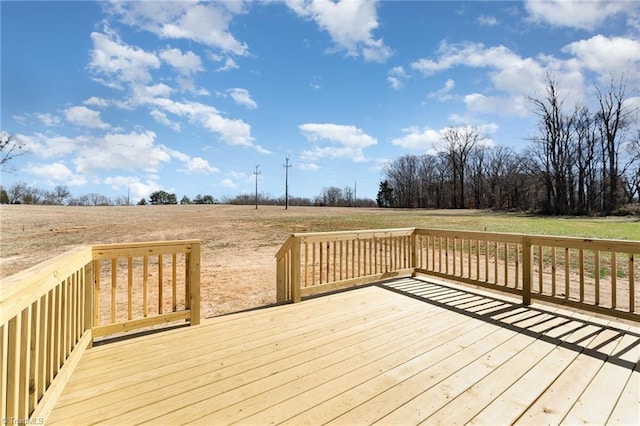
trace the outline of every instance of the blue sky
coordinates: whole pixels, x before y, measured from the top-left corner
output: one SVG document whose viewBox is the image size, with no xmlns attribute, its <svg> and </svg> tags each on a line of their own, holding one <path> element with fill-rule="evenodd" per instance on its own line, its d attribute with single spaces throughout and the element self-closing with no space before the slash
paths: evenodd
<svg viewBox="0 0 640 426">
<path fill-rule="evenodd" d="M 357 187 L 357 196 L 375 198 L 385 163 L 406 154 L 420 154 L 437 151 L 443 129 L 452 126 L 475 126 L 491 143 L 523 149 L 536 130 L 526 98 L 543 94 L 546 73 L 552 73 L 570 104 L 578 101 L 593 104 L 594 85 L 607 89 L 612 76 L 626 75 L 630 105 L 640 106 L 640 1 L 440 1 L 305 0 L 249 2 L 146 1 L 142 2 L 1 1 L 1 130 L 23 139 L 30 152 L 12 161 L 13 173 L 2 172 L 2 185 L 9 186 L 19 181 L 44 189 L 66 184 L 74 196 L 96 192 L 111 197 L 131 195 L 134 201 L 160 189 L 191 197 L 199 193 L 218 198 L 255 191 L 254 171 L 259 164 L 258 190 L 272 197 L 284 196 L 285 156 L 290 159 L 289 194 L 312 198 L 327 187 Z"/>
</svg>

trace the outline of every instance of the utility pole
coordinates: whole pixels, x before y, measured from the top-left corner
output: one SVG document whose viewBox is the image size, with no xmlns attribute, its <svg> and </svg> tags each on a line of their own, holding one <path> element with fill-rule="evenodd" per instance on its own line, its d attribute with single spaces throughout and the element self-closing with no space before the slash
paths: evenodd
<svg viewBox="0 0 640 426">
<path fill-rule="evenodd" d="M 357 207 L 357 180 L 354 184 L 354 207 Z"/>
<path fill-rule="evenodd" d="M 258 175 L 262 173 L 258 171 L 259 167 L 259 163 L 257 166 L 256 164 L 256 169 L 254 173 L 253 173 L 255 176 L 255 208 L 258 209 Z"/>
<path fill-rule="evenodd" d="M 282 166 L 285 167 L 285 209 L 288 209 L 288 169 L 293 166 L 289 163 L 289 158 L 287 157 L 285 158 L 286 162 L 286 164 Z"/>
</svg>

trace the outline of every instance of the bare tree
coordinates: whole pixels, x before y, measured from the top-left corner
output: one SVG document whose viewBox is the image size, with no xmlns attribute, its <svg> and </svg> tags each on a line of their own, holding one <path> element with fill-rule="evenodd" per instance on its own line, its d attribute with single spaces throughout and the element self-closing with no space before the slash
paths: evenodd
<svg viewBox="0 0 640 426">
<path fill-rule="evenodd" d="M 640 129 L 638 129 L 636 134 L 632 139 L 628 145 L 628 151 L 629 157 L 626 165 L 625 166 L 625 172 L 623 178 L 623 186 L 625 193 L 627 203 L 631 203 L 635 201 L 640 203 Z"/>
<path fill-rule="evenodd" d="M 619 83 L 615 83 L 612 77 L 608 91 L 604 93 L 596 87 L 596 95 L 599 105 L 597 116 L 601 136 L 603 168 L 603 180 L 605 192 L 603 210 L 609 213 L 619 206 L 621 185 L 620 186 L 619 154 L 625 131 L 629 127 L 632 111 L 627 107 L 625 98 L 626 86 L 626 79 L 621 77 Z"/>
<path fill-rule="evenodd" d="M 451 127 L 446 129 L 443 136 L 445 146 L 443 152 L 444 157 L 448 160 L 450 166 L 453 174 L 453 200 L 454 208 L 466 208 L 465 195 L 465 178 L 468 167 L 468 159 L 473 149 L 478 143 L 484 139 L 477 129 L 466 126 L 464 127 Z"/>
<path fill-rule="evenodd" d="M 7 162 L 20 155 L 24 154 L 24 146 L 22 142 L 13 135 L 3 131 L 0 131 L 0 169 L 4 169 Z"/>
<path fill-rule="evenodd" d="M 44 204 L 60 205 L 64 205 L 66 201 L 70 199 L 71 194 L 67 186 L 63 185 L 57 185 L 53 191 L 47 192 L 44 193 Z"/>
<path fill-rule="evenodd" d="M 343 199 L 343 194 L 341 189 L 336 187 L 331 187 L 327 188 L 324 188 L 322 192 L 321 197 L 322 203 L 326 206 L 339 206 L 339 204 Z"/>
<path fill-rule="evenodd" d="M 417 203 L 419 190 L 418 167 L 418 157 L 414 155 L 405 155 L 395 160 L 387 165 L 385 172 L 389 185 L 393 188 L 395 204 L 396 207 L 417 207 Z"/>
<path fill-rule="evenodd" d="M 569 212 L 570 188 L 569 183 L 572 179 L 572 166 L 574 150 L 572 143 L 573 124 L 575 120 L 575 114 L 565 114 L 564 109 L 564 100 L 560 97 L 556 81 L 547 75 L 546 95 L 541 98 L 528 98 L 533 106 L 534 114 L 538 116 L 540 136 L 533 138 L 534 145 L 530 153 L 537 159 L 538 173 L 544 184 L 546 192 L 544 210 L 550 213 L 565 214 Z"/>
</svg>

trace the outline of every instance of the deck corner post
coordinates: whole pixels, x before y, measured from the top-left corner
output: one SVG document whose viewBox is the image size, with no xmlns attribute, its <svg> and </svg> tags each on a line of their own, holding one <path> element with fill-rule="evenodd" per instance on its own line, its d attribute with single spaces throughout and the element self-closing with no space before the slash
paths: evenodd
<svg viewBox="0 0 640 426">
<path fill-rule="evenodd" d="M 189 273 L 190 293 L 189 297 L 190 303 L 190 325 L 192 326 L 200 324 L 200 264 L 201 260 L 200 245 L 200 241 L 191 244 L 189 267 Z"/>
<path fill-rule="evenodd" d="M 92 260 L 85 265 L 84 272 L 84 284 L 85 288 L 84 297 L 84 309 L 83 330 L 90 330 L 92 337 L 88 345 L 89 348 L 93 346 L 94 309 L 94 297 L 95 275 L 94 261 Z"/>
<path fill-rule="evenodd" d="M 524 237 L 522 241 L 523 251 L 522 249 L 523 265 L 523 292 L 522 296 L 523 300 L 523 305 L 528 306 L 531 304 L 531 292 L 532 270 L 532 260 L 531 239 L 528 237 Z"/>
<path fill-rule="evenodd" d="M 291 247 L 291 298 L 293 303 L 297 303 L 301 301 L 300 290 L 300 244 L 301 242 L 300 237 L 293 236 L 293 239 Z"/>
<path fill-rule="evenodd" d="M 291 260 L 290 264 L 291 270 L 291 295 L 293 303 L 297 303 L 301 301 L 301 282 L 300 276 L 301 260 L 300 247 L 301 241 L 300 237 L 293 236 L 291 250 Z"/>
<path fill-rule="evenodd" d="M 410 236 L 411 242 L 411 262 L 410 267 L 412 270 L 412 276 L 414 277 L 416 276 L 417 262 L 417 254 L 418 250 L 417 245 L 418 238 L 417 237 L 417 232 L 416 228 L 413 228 L 413 229 Z"/>
</svg>

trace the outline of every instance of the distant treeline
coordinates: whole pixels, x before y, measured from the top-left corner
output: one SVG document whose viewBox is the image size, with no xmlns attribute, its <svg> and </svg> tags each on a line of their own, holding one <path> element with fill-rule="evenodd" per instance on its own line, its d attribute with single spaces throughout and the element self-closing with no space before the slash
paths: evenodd
<svg viewBox="0 0 640 426">
<path fill-rule="evenodd" d="M 131 200 L 126 197 L 116 197 L 112 198 L 96 193 L 87 194 L 74 198 L 66 185 L 58 185 L 52 191 L 48 191 L 32 187 L 25 183 L 20 182 L 8 187 L 0 187 L 0 204 L 28 204 L 51 205 L 92 206 L 123 206 L 135 204 L 140 205 L 187 204 L 217 204 L 252 205 L 256 203 L 256 194 L 242 194 L 234 196 L 224 196 L 217 198 L 209 194 L 198 194 L 192 198 L 185 195 L 179 200 L 176 194 L 160 190 L 152 193 L 149 197 L 138 200 Z M 309 198 L 290 196 L 288 200 L 288 206 L 315 206 L 376 207 L 375 201 L 367 198 L 356 198 L 354 190 L 349 187 L 342 189 L 335 187 L 323 188 L 319 195 L 313 198 Z M 258 205 L 286 205 L 284 196 L 274 198 L 267 194 L 259 193 L 257 199 Z"/>
<path fill-rule="evenodd" d="M 571 215 L 624 213 L 630 205 L 638 203 L 640 198 L 640 128 L 638 124 L 638 110 L 630 107 L 625 97 L 625 83 L 612 84 L 606 93 L 596 89 L 597 106 L 594 112 L 581 104 L 566 108 L 559 94 L 556 82 L 548 77 L 546 95 L 540 99 L 530 98 L 532 109 L 538 118 L 538 134 L 530 138 L 528 147 L 520 154 L 509 147 L 488 145 L 477 129 L 470 127 L 449 128 L 444 132 L 441 150 L 435 154 L 407 155 L 390 162 L 385 170 L 385 179 L 380 183 L 377 200 L 379 206 L 413 208 L 466 208 L 531 211 L 546 214 Z"/>
</svg>

